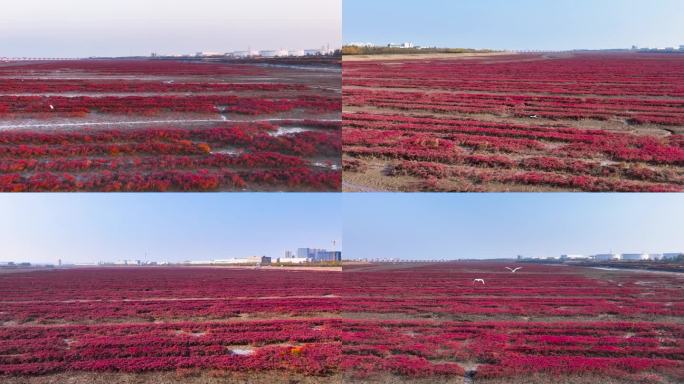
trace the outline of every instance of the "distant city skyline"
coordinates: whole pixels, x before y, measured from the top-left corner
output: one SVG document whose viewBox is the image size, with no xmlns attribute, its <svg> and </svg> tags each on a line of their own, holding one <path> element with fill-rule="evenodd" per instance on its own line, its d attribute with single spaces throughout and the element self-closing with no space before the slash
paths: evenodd
<svg viewBox="0 0 684 384">
<path fill-rule="evenodd" d="M 332 240 L 336 241 L 337 249 L 341 250 L 341 196 L 334 194 L 271 193 L 170 194 L 0 194 L 0 263 L 8 261 L 57 264 L 59 258 L 64 263 L 89 263 L 101 261 L 138 260 L 180 262 L 188 260 L 206 260 L 239 258 L 249 256 L 283 257 L 285 251 L 302 247 L 332 248 Z"/>
<path fill-rule="evenodd" d="M 218 0 L 197 0 L 190 2 L 182 0 L 148 0 L 143 2 L 131 0 L 102 0 L 95 2 L 84 0 L 63 0 L 55 3 L 38 0 L 9 0 L 4 2 L 0 18 L 0 57 L 42 57 L 145 56 L 155 52 L 163 55 L 180 54 L 193 54 L 197 52 L 220 52 L 281 49 L 318 49 L 329 44 L 332 48 L 341 46 L 341 0 L 289 0 L 285 2 L 274 0 L 236 0 L 227 2 Z"/>
<path fill-rule="evenodd" d="M 681 21 L 684 10 L 684 2 L 679 0 L 607 0 L 603 1 L 583 0 L 520 0 L 516 1 L 500 0 L 426 0 L 422 1 L 404 0 L 345 0 L 343 11 L 343 34 L 345 43 L 364 42 L 380 44 L 411 42 L 420 46 L 454 47 L 505 50 L 556 50 L 629 48 L 633 45 L 653 48 L 678 47 L 684 43 L 684 25 Z"/>
<path fill-rule="evenodd" d="M 684 252 L 684 239 L 681 235 L 681 219 L 684 215 L 684 194 L 602 194 L 572 193 L 446 194 L 419 193 L 415 194 L 345 194 L 343 198 L 344 259 L 389 259 L 394 258 L 411 260 L 514 258 L 519 255 L 530 257 L 559 256 L 563 254 L 630 253 L 651 253 Z"/>
</svg>

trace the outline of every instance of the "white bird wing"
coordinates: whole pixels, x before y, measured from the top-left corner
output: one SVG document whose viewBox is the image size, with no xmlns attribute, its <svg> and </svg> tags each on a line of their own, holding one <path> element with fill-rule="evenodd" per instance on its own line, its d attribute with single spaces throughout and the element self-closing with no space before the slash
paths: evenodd
<svg viewBox="0 0 684 384">
<path fill-rule="evenodd" d="M 512 271 L 514 270 L 509 267 L 504 267 L 510 271 Z"/>
<path fill-rule="evenodd" d="M 516 268 L 512 271 L 515 272 L 519 270 L 523 268 L 521 267 L 517 267 L 519 268 Z"/>
</svg>

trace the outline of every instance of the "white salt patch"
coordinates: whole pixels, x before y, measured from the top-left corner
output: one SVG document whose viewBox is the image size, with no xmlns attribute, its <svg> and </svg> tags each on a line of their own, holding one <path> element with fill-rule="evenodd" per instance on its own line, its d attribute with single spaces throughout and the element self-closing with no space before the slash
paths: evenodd
<svg viewBox="0 0 684 384">
<path fill-rule="evenodd" d="M 239 348 L 234 348 L 230 350 L 232 353 L 232 354 L 244 356 L 253 354 L 255 352 L 251 349 Z"/>
<path fill-rule="evenodd" d="M 274 132 L 269 132 L 269 135 L 273 137 L 277 137 L 287 135 L 296 134 L 308 131 L 312 131 L 309 129 L 298 127 L 280 127 Z"/>
</svg>

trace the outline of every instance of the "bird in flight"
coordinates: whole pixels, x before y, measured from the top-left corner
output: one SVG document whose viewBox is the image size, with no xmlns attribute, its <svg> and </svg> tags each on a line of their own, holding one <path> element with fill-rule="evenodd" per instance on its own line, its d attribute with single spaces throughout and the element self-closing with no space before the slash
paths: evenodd
<svg viewBox="0 0 684 384">
<path fill-rule="evenodd" d="M 504 267 L 507 269 L 512 273 L 514 273 L 519 270 L 523 268 L 522 267 L 518 267 L 514 269 L 513 269 L 509 267 Z"/>
<path fill-rule="evenodd" d="M 473 282 L 473 284 L 478 283 L 478 282 L 483 284 L 484 286 L 485 282 L 484 279 L 474 279 Z"/>
</svg>

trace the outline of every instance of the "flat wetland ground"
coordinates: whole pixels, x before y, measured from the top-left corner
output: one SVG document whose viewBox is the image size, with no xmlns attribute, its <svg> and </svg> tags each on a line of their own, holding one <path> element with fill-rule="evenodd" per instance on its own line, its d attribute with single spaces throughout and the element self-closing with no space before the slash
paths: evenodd
<svg viewBox="0 0 684 384">
<path fill-rule="evenodd" d="M 0 381 L 10 383 L 224 383 L 333 383 L 342 382 L 409 383 L 653 383 L 675 384 L 684 379 L 684 301 L 680 294 L 684 286 L 683 274 L 601 270 L 581 267 L 489 262 L 454 262 L 435 264 L 356 264 L 344 266 L 343 272 L 318 270 L 233 268 L 95 268 L 25 271 L 0 274 Z M 512 274 L 506 267 L 523 267 Z"/>
<path fill-rule="evenodd" d="M 340 138 L 341 72 L 339 59 L 274 62 L 140 60 L 91 60 L 0 63 L 0 190 L 15 191 L 340 191 Z"/>
<path fill-rule="evenodd" d="M 491 53 L 487 54 L 427 54 L 348 56 L 343 57 L 343 190 L 351 192 L 404 191 L 684 191 L 684 95 L 681 91 L 684 77 L 684 55 L 575 53 L 531 54 Z"/>
</svg>

